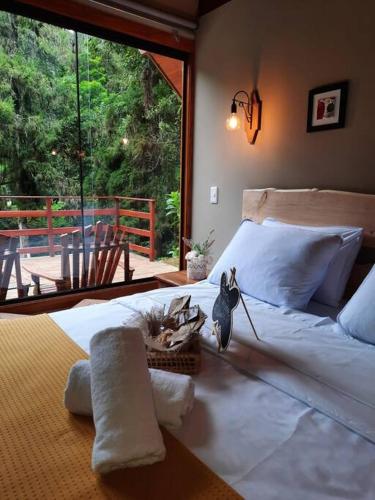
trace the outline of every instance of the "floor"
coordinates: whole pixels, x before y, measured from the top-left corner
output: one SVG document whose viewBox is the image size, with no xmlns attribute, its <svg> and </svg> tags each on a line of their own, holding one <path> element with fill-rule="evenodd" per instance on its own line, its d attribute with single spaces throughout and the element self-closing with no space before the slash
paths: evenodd
<svg viewBox="0 0 375 500">
<path fill-rule="evenodd" d="M 161 261 L 154 261 L 152 262 L 147 258 L 134 253 L 130 253 L 130 267 L 134 268 L 133 280 L 153 276 L 160 273 L 176 271 L 176 267 Z M 33 284 L 32 283 L 30 274 L 22 268 L 23 265 L 27 266 L 31 260 L 33 269 L 37 269 L 44 274 L 46 274 L 58 277 L 60 274 L 60 255 L 52 257 L 47 256 L 39 257 L 25 258 L 21 259 L 22 276 L 23 284 Z M 7 296 L 7 299 L 17 298 L 17 294 L 15 277 L 13 274 Z M 124 278 L 124 269 L 119 266 L 115 274 L 114 282 L 121 282 Z M 41 279 L 41 285 L 51 285 L 51 282 Z M 33 295 L 33 290 L 31 285 L 29 295 Z"/>
</svg>

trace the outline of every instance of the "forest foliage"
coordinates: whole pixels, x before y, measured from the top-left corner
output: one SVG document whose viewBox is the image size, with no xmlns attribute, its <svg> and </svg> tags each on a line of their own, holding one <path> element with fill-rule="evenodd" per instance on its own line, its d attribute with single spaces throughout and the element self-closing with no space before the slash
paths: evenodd
<svg viewBox="0 0 375 500">
<path fill-rule="evenodd" d="M 167 203 L 168 194 L 179 190 L 180 166 L 180 145 L 181 99 L 171 88 L 149 58 L 136 49 L 83 34 L 78 34 L 79 90 L 83 160 L 83 190 L 85 198 L 84 205 L 92 207 L 93 201 L 88 197 L 109 195 L 156 198 L 158 254 L 166 255 L 175 245 L 178 232 L 169 220 Z M 61 196 L 80 195 L 80 173 L 78 157 L 77 95 L 75 34 L 71 31 L 0 11 L 0 195 L 53 195 L 57 204 L 65 206 Z M 35 207 L 38 202 L 17 200 L 18 208 Z M 24 221 L 30 228 L 36 221 Z M 62 225 L 62 221 L 56 220 L 56 224 Z M 9 228 L 10 220 L 6 219 Z"/>
</svg>

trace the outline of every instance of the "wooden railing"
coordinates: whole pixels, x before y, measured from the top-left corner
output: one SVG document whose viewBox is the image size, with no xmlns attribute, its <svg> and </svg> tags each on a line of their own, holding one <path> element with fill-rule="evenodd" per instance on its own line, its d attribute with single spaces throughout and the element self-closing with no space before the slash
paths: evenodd
<svg viewBox="0 0 375 500">
<path fill-rule="evenodd" d="M 138 198 L 118 196 L 99 196 L 97 197 L 85 197 L 85 201 L 104 200 L 113 201 L 114 206 L 109 208 L 83 208 L 83 217 L 90 216 L 96 217 L 105 216 L 112 216 L 114 226 L 122 230 L 126 233 L 140 236 L 149 240 L 149 247 L 129 242 L 129 249 L 147 255 L 152 262 L 155 258 L 155 224 L 156 208 L 154 199 Z M 76 217 L 82 216 L 81 208 L 73 209 L 53 209 L 53 200 L 81 200 L 76 196 L 67 196 L 63 197 L 53 196 L 0 196 L 0 201 L 25 200 L 44 200 L 43 209 L 10 210 L 0 210 L 0 219 L 8 218 L 12 219 L 33 218 L 46 218 L 47 227 L 35 228 L 0 229 L 1 234 L 17 237 L 48 236 L 48 246 L 20 246 L 18 252 L 22 254 L 48 253 L 52 256 L 62 249 L 60 245 L 55 244 L 55 236 L 81 229 L 79 226 L 54 227 L 53 219 L 59 217 Z M 121 224 L 121 217 L 149 220 L 148 229 L 144 229 Z M 121 203 L 124 202 L 141 203 L 148 206 L 148 211 L 121 208 Z"/>
</svg>

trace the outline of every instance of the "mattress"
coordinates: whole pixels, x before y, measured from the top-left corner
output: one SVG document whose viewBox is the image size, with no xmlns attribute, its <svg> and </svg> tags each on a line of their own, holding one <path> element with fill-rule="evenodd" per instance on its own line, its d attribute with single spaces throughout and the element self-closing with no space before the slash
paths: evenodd
<svg viewBox="0 0 375 500">
<path fill-rule="evenodd" d="M 375 373 L 375 351 L 369 346 L 345 336 L 332 319 L 298 311 L 275 307 L 246 296 L 244 297 L 262 341 L 258 343 L 252 336 L 249 325 L 241 304 L 235 312 L 233 340 L 227 354 L 218 355 L 209 320 L 204 330 L 202 371 L 196 378 L 196 401 L 193 411 L 185 420 L 183 428 L 175 434 L 180 440 L 215 472 L 247 499 L 320 499 L 345 498 L 372 499 L 375 488 L 375 479 L 371 471 L 375 466 L 374 427 L 374 391 L 371 380 Z M 192 303 L 199 303 L 209 317 L 219 288 L 214 285 L 203 283 L 193 286 L 161 289 L 113 300 L 109 303 L 54 313 L 49 316 L 88 354 L 90 337 L 103 327 L 119 325 L 130 320 L 135 311 L 147 310 L 156 305 L 168 304 L 173 297 L 188 294 L 192 295 Z"/>
</svg>

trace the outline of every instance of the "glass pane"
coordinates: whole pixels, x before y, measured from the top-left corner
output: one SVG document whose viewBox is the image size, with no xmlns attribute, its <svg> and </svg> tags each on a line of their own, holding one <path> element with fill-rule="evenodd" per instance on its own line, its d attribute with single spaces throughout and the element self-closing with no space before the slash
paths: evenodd
<svg viewBox="0 0 375 500">
<path fill-rule="evenodd" d="M 44 292 L 57 290 L 53 280 L 47 280 L 46 276 L 58 277 L 61 271 L 60 244 L 60 235 L 81 225 L 79 174 L 76 149 L 77 137 L 76 91 L 74 57 L 74 36 L 73 32 L 20 16 L 0 12 L 0 165 L 1 187 L 0 227 L 1 233 L 16 240 L 17 252 L 7 250 L 6 257 L 0 257 L 2 288 L 8 289 L 6 299 L 15 298 L 28 292 L 32 296 L 33 286 L 38 279 L 32 280 L 32 274 L 44 276 L 39 281 Z M 10 242 L 2 238 L 0 252 L 9 247 Z M 14 261 L 10 276 L 5 270 L 6 263 Z M 36 285 L 34 293 L 41 293 Z"/>
<path fill-rule="evenodd" d="M 147 277 L 157 273 L 175 270 L 178 266 L 180 219 L 180 151 L 183 62 L 173 59 L 0 11 L 0 301 L 53 292 L 65 292 L 76 289 Z"/>
<path fill-rule="evenodd" d="M 90 36 L 79 34 L 80 98 L 84 177 L 84 199 L 85 223 L 94 225 L 99 221 L 111 226 L 125 236 L 130 245 L 130 267 L 134 269 L 133 279 L 142 278 L 178 269 L 180 202 L 180 147 L 181 125 L 182 62 Z M 125 264 L 123 255 L 112 278 L 114 282 L 123 281 Z"/>
</svg>

